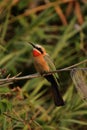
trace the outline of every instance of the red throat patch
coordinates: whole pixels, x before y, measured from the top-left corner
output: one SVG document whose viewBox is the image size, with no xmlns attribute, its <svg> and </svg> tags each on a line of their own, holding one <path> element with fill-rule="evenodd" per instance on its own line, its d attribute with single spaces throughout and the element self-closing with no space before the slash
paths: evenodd
<svg viewBox="0 0 87 130">
<path fill-rule="evenodd" d="M 33 50 L 33 56 L 36 57 L 41 55 L 41 54 L 38 50 L 34 49 Z"/>
</svg>

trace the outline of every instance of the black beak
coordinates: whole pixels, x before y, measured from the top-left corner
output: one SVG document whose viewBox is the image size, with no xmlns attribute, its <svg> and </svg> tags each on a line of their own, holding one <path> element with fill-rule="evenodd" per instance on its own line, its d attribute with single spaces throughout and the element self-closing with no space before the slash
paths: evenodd
<svg viewBox="0 0 87 130">
<path fill-rule="evenodd" d="M 36 48 L 35 44 L 31 42 L 27 42 L 33 47 Z"/>
</svg>

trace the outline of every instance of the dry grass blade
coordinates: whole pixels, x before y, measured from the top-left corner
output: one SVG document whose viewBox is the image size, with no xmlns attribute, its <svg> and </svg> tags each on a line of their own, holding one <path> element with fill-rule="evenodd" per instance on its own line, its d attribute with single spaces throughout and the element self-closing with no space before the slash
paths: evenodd
<svg viewBox="0 0 87 130">
<path fill-rule="evenodd" d="M 10 22 L 11 23 L 15 22 L 16 20 L 24 16 L 29 16 L 30 14 L 37 13 L 38 12 L 46 9 L 57 5 L 58 4 L 62 4 L 74 1 L 75 0 L 63 0 L 61 1 L 51 2 L 45 5 L 41 5 L 37 7 L 30 9 L 26 9 L 24 13 L 17 16 L 15 17 L 17 18 L 12 18 Z"/>
<path fill-rule="evenodd" d="M 50 7 L 56 6 L 57 4 L 61 4 L 71 2 L 75 0 L 63 0 L 61 1 L 49 2 L 45 5 L 42 5 L 37 7 L 30 10 L 31 9 L 26 10 L 25 14 L 24 12 L 25 16 L 27 16 L 32 13 L 35 13 L 39 11 L 44 10 Z"/>
<path fill-rule="evenodd" d="M 83 99 L 87 100 L 87 87 L 86 80 L 87 74 L 86 76 L 86 71 L 83 70 L 73 69 L 70 74 L 71 74 L 71 79 L 72 77 L 73 83 L 74 83 L 76 88 L 80 95 Z"/>
<path fill-rule="evenodd" d="M 67 25 L 67 21 L 66 18 L 63 13 L 62 8 L 61 10 L 60 6 L 55 6 L 56 13 L 58 14 L 63 24 L 63 25 Z"/>
<path fill-rule="evenodd" d="M 83 18 L 81 11 L 80 4 L 77 2 L 75 2 L 75 13 L 77 17 L 79 24 L 83 24 L 84 21 Z"/>
<path fill-rule="evenodd" d="M 2 114 L 14 120 L 24 123 L 24 121 L 19 119 L 17 119 L 6 113 L 4 113 Z"/>
<path fill-rule="evenodd" d="M 75 2 L 69 2 L 69 3 L 66 9 L 66 16 L 68 17 L 71 13 L 73 10 L 73 3 Z"/>
</svg>

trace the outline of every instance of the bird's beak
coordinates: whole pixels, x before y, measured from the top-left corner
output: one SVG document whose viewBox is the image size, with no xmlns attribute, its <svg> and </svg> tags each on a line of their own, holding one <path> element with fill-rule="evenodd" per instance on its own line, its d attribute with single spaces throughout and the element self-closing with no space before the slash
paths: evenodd
<svg viewBox="0 0 87 130">
<path fill-rule="evenodd" d="M 32 42 L 28 42 L 32 47 L 36 48 L 36 47 Z"/>
</svg>

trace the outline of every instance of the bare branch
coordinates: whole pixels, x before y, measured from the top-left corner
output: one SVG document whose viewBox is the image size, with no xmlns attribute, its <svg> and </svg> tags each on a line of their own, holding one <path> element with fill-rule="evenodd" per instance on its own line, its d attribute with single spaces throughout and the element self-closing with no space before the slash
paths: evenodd
<svg viewBox="0 0 87 130">
<path fill-rule="evenodd" d="M 0 79 L 0 85 L 6 84 L 10 84 L 11 82 L 11 85 L 13 81 L 14 82 L 20 80 L 30 79 L 39 77 L 52 74 L 52 73 L 56 73 L 66 71 L 70 71 L 74 69 L 79 70 L 77 69 L 82 70 L 87 70 L 87 68 L 74 68 L 77 67 L 79 65 L 80 65 L 87 62 L 87 60 L 85 60 L 83 61 L 68 67 L 61 69 L 53 71 L 48 72 L 43 74 L 43 75 L 38 74 L 40 73 L 31 74 L 26 76 L 18 77 L 16 76 L 18 76 L 22 73 L 20 73 L 13 77 L 4 79 Z"/>
</svg>

